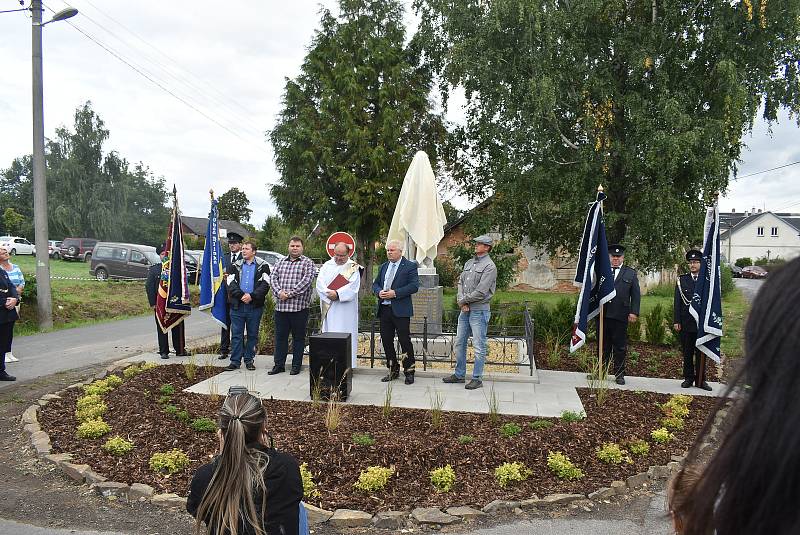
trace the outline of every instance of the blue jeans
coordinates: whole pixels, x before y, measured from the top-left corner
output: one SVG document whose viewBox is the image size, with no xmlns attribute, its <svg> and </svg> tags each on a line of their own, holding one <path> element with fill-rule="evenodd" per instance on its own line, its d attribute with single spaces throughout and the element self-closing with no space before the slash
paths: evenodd
<svg viewBox="0 0 800 535">
<path fill-rule="evenodd" d="M 263 307 L 255 307 L 251 304 L 239 303 L 238 308 L 231 308 L 230 312 L 231 322 L 231 364 L 237 367 L 241 365 L 242 358 L 246 363 L 250 362 L 254 359 L 260 324 L 263 312 Z M 246 341 L 244 341 L 244 334 L 245 328 L 247 332 Z"/>
<path fill-rule="evenodd" d="M 466 313 L 462 311 L 459 315 L 455 344 L 456 364 L 454 375 L 459 378 L 464 378 L 466 374 L 466 362 L 467 342 L 470 335 L 472 335 L 475 358 L 472 377 L 477 380 L 481 379 L 485 360 L 487 353 L 487 335 L 489 320 L 491 314 L 489 310 L 471 310 Z"/>
<path fill-rule="evenodd" d="M 274 317 L 275 323 L 275 352 L 274 365 L 281 368 L 285 367 L 288 351 L 288 338 L 291 331 L 293 341 L 292 348 L 293 357 L 291 367 L 300 367 L 302 364 L 305 346 L 306 329 L 309 316 L 309 308 L 298 311 L 292 312 L 275 311 Z"/>
</svg>

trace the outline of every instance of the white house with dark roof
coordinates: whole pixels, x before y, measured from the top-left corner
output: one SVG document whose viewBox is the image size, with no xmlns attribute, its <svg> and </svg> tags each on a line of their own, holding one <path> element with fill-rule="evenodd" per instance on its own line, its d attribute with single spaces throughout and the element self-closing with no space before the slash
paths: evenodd
<svg viewBox="0 0 800 535">
<path fill-rule="evenodd" d="M 732 263 L 740 258 L 749 257 L 754 261 L 759 258 L 766 257 L 770 259 L 780 258 L 788 260 L 800 256 L 800 214 L 764 212 L 754 211 L 720 213 L 721 243 L 721 253 Z"/>
</svg>

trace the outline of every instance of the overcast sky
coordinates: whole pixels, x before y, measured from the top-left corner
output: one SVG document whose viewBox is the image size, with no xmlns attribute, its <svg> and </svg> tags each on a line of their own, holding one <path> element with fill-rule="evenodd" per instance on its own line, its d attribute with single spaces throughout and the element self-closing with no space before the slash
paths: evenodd
<svg viewBox="0 0 800 535">
<path fill-rule="evenodd" d="M 176 183 L 183 214 L 195 216 L 207 215 L 209 188 L 220 194 L 235 186 L 247 193 L 253 210 L 252 223 L 259 227 L 266 216 L 276 212 L 266 187 L 278 177 L 264 132 L 274 125 L 286 77 L 296 77 L 318 21 L 320 5 L 335 6 L 336 1 L 244 2 L 236 0 L 222 3 L 179 0 L 173 2 L 104 0 L 75 0 L 69 3 L 81 12 L 68 22 L 53 23 L 44 28 L 44 63 L 45 135 L 51 137 L 58 126 L 72 126 L 74 109 L 89 99 L 111 134 L 105 150 L 114 150 L 133 163 L 141 160 L 170 186 Z M 0 85 L 0 168 L 6 168 L 14 158 L 31 152 L 31 45 L 29 16 L 25 12 L 0 14 L 0 61 L 4 81 Z M 721 210 L 757 208 L 800 212 L 800 164 L 734 181 L 728 196 L 721 203 Z M 746 138 L 749 149 L 743 153 L 742 175 L 800 161 L 799 128 L 785 116 L 769 137 L 766 125 L 758 124 L 753 135 Z M 63 0 L 45 0 L 45 5 L 56 12 L 67 5 Z M 0 10 L 19 8 L 17 0 L 0 0 Z M 452 100 L 449 118 L 457 120 L 461 115 L 454 105 Z M 460 208 L 467 208 L 465 201 L 456 201 Z M 46 21 L 53 14 L 45 10 Z"/>
</svg>

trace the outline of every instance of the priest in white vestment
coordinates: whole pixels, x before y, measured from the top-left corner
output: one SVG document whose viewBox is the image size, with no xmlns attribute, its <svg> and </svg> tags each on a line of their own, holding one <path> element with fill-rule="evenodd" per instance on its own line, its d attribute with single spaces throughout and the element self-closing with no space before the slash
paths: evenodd
<svg viewBox="0 0 800 535">
<path fill-rule="evenodd" d="M 348 245 L 343 242 L 338 242 L 334 248 L 334 256 L 321 267 L 317 279 L 316 290 L 320 299 L 321 310 L 323 319 L 322 332 L 339 332 L 351 334 L 352 352 L 352 367 L 356 368 L 358 339 L 358 294 L 360 286 L 360 277 L 359 266 L 350 257 Z"/>
</svg>

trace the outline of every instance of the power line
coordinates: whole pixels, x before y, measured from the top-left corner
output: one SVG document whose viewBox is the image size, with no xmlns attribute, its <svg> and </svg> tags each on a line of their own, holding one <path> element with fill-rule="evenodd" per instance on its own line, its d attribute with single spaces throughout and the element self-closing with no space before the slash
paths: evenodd
<svg viewBox="0 0 800 535">
<path fill-rule="evenodd" d="M 796 161 L 790 163 L 772 168 L 759 171 L 743 175 L 736 176 L 733 180 L 737 180 L 757 175 L 776 170 L 788 167 L 795 165 L 800 164 L 800 161 Z"/>
<path fill-rule="evenodd" d="M 269 154 L 265 147 L 240 134 L 206 113 L 193 104 L 170 89 L 163 83 L 155 79 L 155 75 L 148 74 L 144 68 L 135 65 L 113 49 L 88 33 L 71 21 L 64 21 L 85 37 L 110 54 L 124 64 L 168 94 L 188 107 L 205 118 L 234 136 L 257 147 L 266 154 Z M 55 12 L 52 8 L 43 4 L 50 12 Z"/>
</svg>

